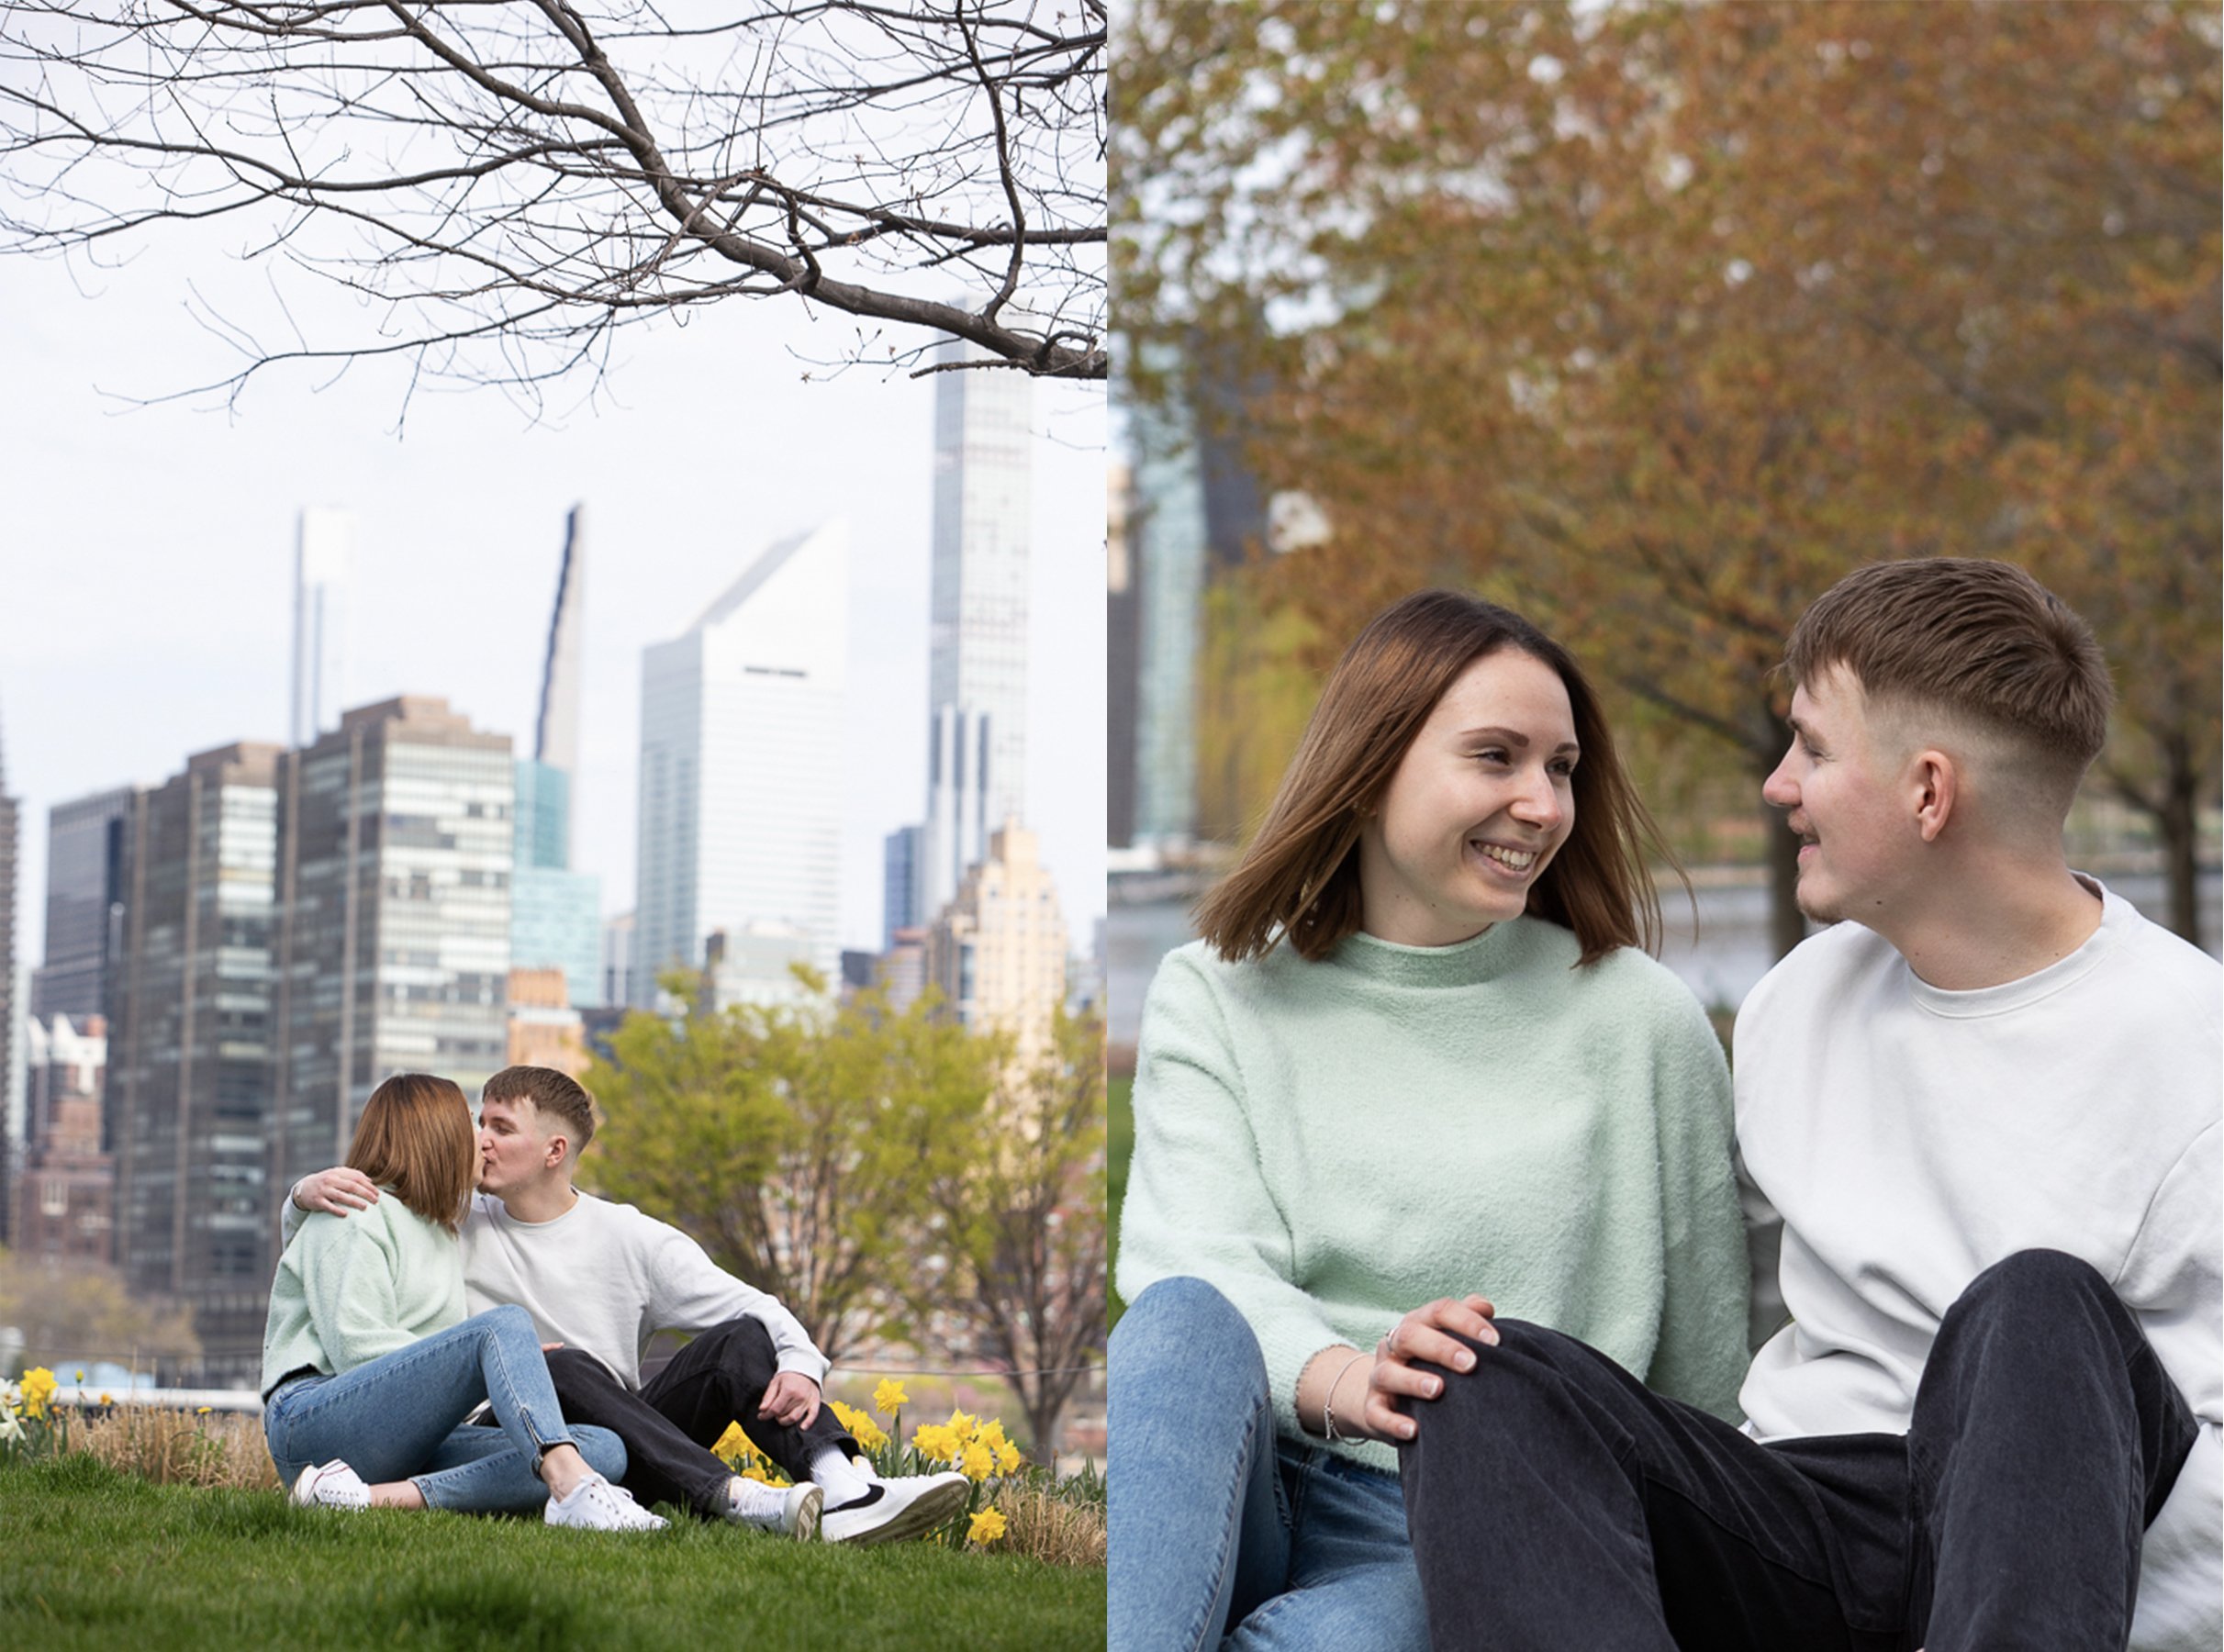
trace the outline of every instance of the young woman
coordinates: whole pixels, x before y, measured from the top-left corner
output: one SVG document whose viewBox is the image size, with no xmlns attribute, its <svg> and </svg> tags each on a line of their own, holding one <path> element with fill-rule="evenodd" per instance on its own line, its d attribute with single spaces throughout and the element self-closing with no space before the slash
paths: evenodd
<svg viewBox="0 0 2224 1652">
<path fill-rule="evenodd" d="M 457 1230 L 476 1176 L 477 1140 L 464 1093 L 449 1079 L 408 1073 L 386 1079 L 370 1096 L 345 1162 L 393 1194 L 348 1219 L 312 1214 L 285 1248 L 274 1281 L 263 1361 L 266 1438 L 275 1467 L 299 1503 L 352 1508 L 374 1506 L 526 1512 L 544 1507 L 547 1523 L 605 1529 L 654 1529 L 665 1526 L 616 1485 L 626 1465 L 623 1446 L 607 1429 L 565 1427 L 529 1315 L 510 1306 L 466 1319 Z M 499 1428 L 464 1424 L 481 1401 L 489 1401 Z"/>
<path fill-rule="evenodd" d="M 1131 1305 L 1112 1338 L 1110 1648 L 1425 1646 L 1427 1634 L 1391 1443 L 1414 1432 L 1389 1386 L 1369 1395 L 1378 1339 L 1460 1329 L 1488 1341 L 1491 1308 L 1580 1334 L 1666 1391 L 1729 1415 L 1746 1359 L 1747 1264 L 1733 1178 L 1728 1079 L 1718 1044 L 1691 993 L 1644 952 L 1660 921 L 1643 853 L 1653 830 L 1619 766 L 1595 698 L 1566 652 L 1514 613 L 1459 594 L 1429 591 L 1380 613 L 1337 664 L 1266 820 L 1237 866 L 1200 906 L 1201 940 L 1167 957 L 1146 999 L 1134 1094 L 1136 1136 L 1122 1230 L 1118 1283 Z"/>
</svg>

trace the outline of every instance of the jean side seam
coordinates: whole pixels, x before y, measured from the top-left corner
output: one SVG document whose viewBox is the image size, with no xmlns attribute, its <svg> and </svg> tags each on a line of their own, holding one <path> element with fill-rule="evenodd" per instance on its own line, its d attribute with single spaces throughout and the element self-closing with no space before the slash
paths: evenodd
<svg viewBox="0 0 2224 1652">
<path fill-rule="evenodd" d="M 1220 1575 L 1235 1564 L 1236 1552 L 1240 1546 L 1244 1509 L 1253 1476 L 1258 1433 L 1262 1421 L 1272 1423 L 1267 1407 L 1254 1405 L 1239 1450 L 1239 1460 L 1246 1465 L 1246 1471 L 1233 1479 L 1231 1497 L 1221 1524 Z M 1190 1626 L 1179 1643 L 1197 1652 L 1219 1646 L 1226 1626 L 1200 1620 Z M 1206 1603 L 1205 1615 L 1210 1617 L 1213 1602 Z"/>
</svg>

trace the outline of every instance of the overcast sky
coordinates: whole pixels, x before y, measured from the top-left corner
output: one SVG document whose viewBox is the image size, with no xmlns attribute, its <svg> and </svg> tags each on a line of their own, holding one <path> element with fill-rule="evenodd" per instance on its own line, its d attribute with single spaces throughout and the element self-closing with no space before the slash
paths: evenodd
<svg viewBox="0 0 2224 1652">
<path fill-rule="evenodd" d="M 255 382 L 230 415 L 198 401 L 137 407 L 117 397 L 154 397 L 222 376 L 240 358 L 192 318 L 189 293 L 267 327 L 277 315 L 260 270 L 228 261 L 212 231 L 151 240 L 127 267 L 89 275 L 54 264 L 0 259 L 0 359 L 6 362 L 7 531 L 0 541 L 0 752 L 22 815 L 17 961 L 40 961 L 49 807 L 122 783 L 159 784 L 192 753 L 239 740 L 285 738 L 295 518 L 303 505 L 341 505 L 357 519 L 347 703 L 436 694 L 530 754 L 541 663 L 569 506 L 587 506 L 585 709 L 573 865 L 601 876 L 606 915 L 633 906 L 635 776 L 641 650 L 683 631 L 771 540 L 842 513 L 851 521 L 853 580 L 841 932 L 844 947 L 878 945 L 882 835 L 923 813 L 927 608 L 932 492 L 932 384 L 863 367 L 827 374 L 855 339 L 854 324 L 788 300 L 735 301 L 621 341 L 607 395 L 587 402 L 584 381 L 536 424 L 497 390 L 418 392 L 398 436 L 406 381 L 397 363 L 359 365 L 338 380 L 285 366 Z M 1079 952 L 1104 908 L 1104 412 L 1099 386 L 1037 386 L 1028 799 Z"/>
</svg>

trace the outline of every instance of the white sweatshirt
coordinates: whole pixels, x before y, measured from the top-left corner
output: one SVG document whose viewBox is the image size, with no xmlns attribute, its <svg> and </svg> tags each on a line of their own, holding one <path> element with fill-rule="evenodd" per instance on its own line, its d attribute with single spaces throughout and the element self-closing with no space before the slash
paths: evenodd
<svg viewBox="0 0 2224 1652">
<path fill-rule="evenodd" d="M 1853 922 L 1841 923 L 1798 946 L 1747 997 L 1737 1021 L 1734 1066 L 1737 1128 L 1755 1243 L 1756 1330 L 1777 1329 L 1757 1356 L 1739 1399 L 1760 1438 L 1907 1430 L 1918 1379 L 1942 1315 L 1979 1271 L 2019 1250 L 2050 1247 L 2090 1262 L 2133 1312 L 2200 1424 L 2191 1453 L 2144 1546 L 2132 1652 L 2216 1652 L 2224 1635 L 2224 1168 L 2218 1126 L 2224 1109 L 2224 973 L 2218 964 L 2085 878 L 2105 901 L 2101 926 L 2079 951 L 2032 976 L 1995 988 L 1950 993 L 1928 986 L 1884 939 Z"/>
<path fill-rule="evenodd" d="M 631 1389 L 639 1389 L 641 1350 L 656 1332 L 699 1333 L 739 1316 L 757 1319 L 770 1333 L 777 1367 L 822 1384 L 830 1363 L 810 1342 L 801 1324 L 777 1300 L 717 1267 L 699 1245 L 678 1230 L 635 1209 L 581 1192 L 571 1211 L 545 1222 L 526 1223 L 511 1217 L 499 1200 L 475 1192 L 461 1230 L 465 1299 L 471 1314 L 509 1303 L 527 1309 L 543 1342 L 555 1342 L 593 1354 Z M 287 1236 L 306 1219 L 288 1197 L 283 1207 Z"/>
</svg>

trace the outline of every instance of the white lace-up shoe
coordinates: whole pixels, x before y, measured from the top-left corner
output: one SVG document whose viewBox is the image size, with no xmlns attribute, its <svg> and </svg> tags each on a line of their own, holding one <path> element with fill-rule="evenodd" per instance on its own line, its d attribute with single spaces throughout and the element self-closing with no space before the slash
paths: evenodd
<svg viewBox="0 0 2224 1652">
<path fill-rule="evenodd" d="M 665 1529 L 667 1521 L 641 1508 L 625 1489 L 612 1485 L 599 1474 L 590 1474 L 576 1485 L 570 1494 L 561 1500 L 551 1497 L 545 1507 L 544 1520 L 548 1525 L 613 1531 L 646 1531 Z"/>
<path fill-rule="evenodd" d="M 289 1493 L 292 1503 L 303 1507 L 323 1507 L 354 1511 L 367 1510 L 372 1504 L 369 1488 L 353 1469 L 342 1460 L 335 1459 L 328 1464 L 308 1466 L 296 1479 Z"/>
<path fill-rule="evenodd" d="M 968 1481 L 961 1472 L 946 1471 L 931 1475 L 876 1479 L 867 1493 L 823 1512 L 820 1528 L 822 1538 L 829 1543 L 877 1544 L 922 1536 L 951 1518 L 966 1504 L 969 1492 Z"/>
<path fill-rule="evenodd" d="M 777 1533 L 801 1541 L 813 1541 L 819 1536 L 823 1499 L 822 1489 L 810 1482 L 781 1488 L 738 1477 L 732 1481 L 727 1518 L 734 1522 Z"/>
</svg>

